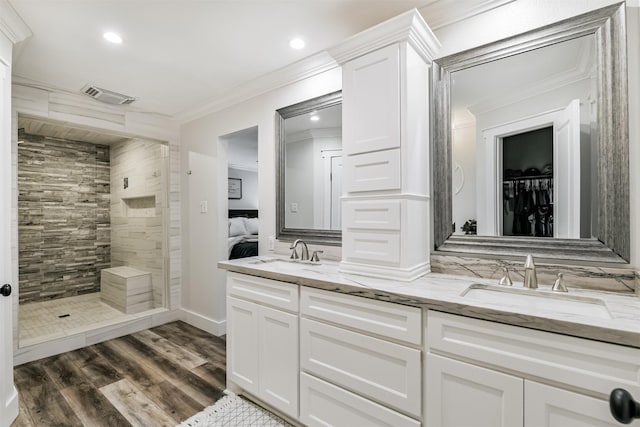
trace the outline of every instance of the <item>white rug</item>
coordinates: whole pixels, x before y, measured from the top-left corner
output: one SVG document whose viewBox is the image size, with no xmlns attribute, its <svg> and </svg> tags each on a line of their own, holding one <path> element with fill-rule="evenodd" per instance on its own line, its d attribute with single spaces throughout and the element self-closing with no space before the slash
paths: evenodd
<svg viewBox="0 0 640 427">
<path fill-rule="evenodd" d="M 290 427 L 291 425 L 279 417 L 248 401 L 236 395 L 226 395 L 220 399 L 213 405 L 206 408 L 202 411 L 178 425 L 177 427 L 286 427 Z"/>
</svg>

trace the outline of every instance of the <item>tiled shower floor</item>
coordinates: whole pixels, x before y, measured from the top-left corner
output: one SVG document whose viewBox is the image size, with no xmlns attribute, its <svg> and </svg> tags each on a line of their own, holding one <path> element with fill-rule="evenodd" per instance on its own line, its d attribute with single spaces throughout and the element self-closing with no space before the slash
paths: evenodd
<svg viewBox="0 0 640 427">
<path fill-rule="evenodd" d="M 92 293 L 83 295 L 35 303 L 20 304 L 18 310 L 18 321 L 20 345 L 24 346 L 66 336 L 75 331 L 86 330 L 96 326 L 111 323 L 115 323 L 131 316 L 124 313 L 101 302 L 99 293 Z"/>
</svg>

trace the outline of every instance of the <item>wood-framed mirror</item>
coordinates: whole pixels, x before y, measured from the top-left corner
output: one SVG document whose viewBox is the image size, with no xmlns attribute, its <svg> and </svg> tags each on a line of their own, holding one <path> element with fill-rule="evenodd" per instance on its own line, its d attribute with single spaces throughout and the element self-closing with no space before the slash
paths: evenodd
<svg viewBox="0 0 640 427">
<path fill-rule="evenodd" d="M 308 243 L 331 245 L 341 245 L 341 206 L 340 208 L 342 165 L 342 92 L 338 91 L 276 110 L 276 225 L 277 239 L 287 241 L 302 238 Z"/>
<path fill-rule="evenodd" d="M 435 60 L 432 69 L 434 103 L 432 109 L 432 162 L 434 229 L 434 251 L 439 254 L 450 253 L 502 257 L 519 257 L 530 253 L 537 257 L 564 262 L 579 261 L 626 264 L 630 255 L 629 160 L 625 6 L 619 3 L 518 35 Z M 547 157 L 539 159 L 524 144 L 533 132 L 551 134 L 548 144 L 535 140 L 534 147 L 546 146 Z M 567 111 L 576 113 L 566 122 L 561 122 Z M 514 151 L 520 161 L 512 161 Z"/>
</svg>

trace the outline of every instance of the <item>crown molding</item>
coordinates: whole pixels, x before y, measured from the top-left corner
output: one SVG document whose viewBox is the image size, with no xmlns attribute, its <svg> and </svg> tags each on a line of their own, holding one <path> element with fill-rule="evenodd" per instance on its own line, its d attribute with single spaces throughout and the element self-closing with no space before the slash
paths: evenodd
<svg viewBox="0 0 640 427">
<path fill-rule="evenodd" d="M 466 1 L 462 2 L 458 0 L 436 0 L 418 9 L 421 15 L 427 19 L 429 27 L 433 30 L 435 30 L 457 23 L 500 7 L 516 1 L 517 0 L 490 0 L 482 1 L 478 4 L 474 6 L 471 2 Z"/>
<path fill-rule="evenodd" d="M 403 42 L 408 42 L 426 62 L 430 64 L 442 46 L 417 9 L 412 9 L 404 13 L 365 30 L 349 38 L 328 50 L 329 54 L 335 59 L 338 64 L 342 64 L 360 56 L 396 43 Z"/>
<path fill-rule="evenodd" d="M 205 104 L 180 113 L 175 116 L 176 120 L 182 124 L 189 122 L 260 95 L 328 71 L 338 67 L 337 63 L 325 50 L 257 78 L 245 84 L 238 86 Z"/>
<path fill-rule="evenodd" d="M 489 100 L 482 101 L 468 107 L 468 110 L 476 117 L 479 115 L 520 102 L 526 99 L 542 94 L 554 91 L 569 85 L 592 77 L 590 69 L 586 69 L 583 62 L 577 67 L 549 78 L 540 81 L 533 85 L 525 87 L 520 91 L 508 93 L 502 96 L 496 96 Z"/>
<path fill-rule="evenodd" d="M 7 0 L 0 0 L 0 31 L 8 37 L 14 45 L 26 39 L 32 35 L 32 32 L 24 21 L 10 4 Z"/>
</svg>

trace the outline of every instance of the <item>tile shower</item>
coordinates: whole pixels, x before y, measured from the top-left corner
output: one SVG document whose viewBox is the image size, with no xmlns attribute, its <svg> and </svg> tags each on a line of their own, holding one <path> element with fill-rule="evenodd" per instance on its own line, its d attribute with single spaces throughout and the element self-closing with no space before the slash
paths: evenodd
<svg viewBox="0 0 640 427">
<path fill-rule="evenodd" d="M 100 301 L 100 271 L 105 268 L 127 265 L 150 272 L 152 279 L 152 289 L 148 296 L 152 307 L 160 307 L 164 304 L 165 272 L 164 264 L 166 246 L 163 220 L 166 210 L 166 167 L 167 147 L 157 142 L 135 139 L 122 141 L 109 146 L 27 134 L 22 133 L 18 150 L 18 194 L 19 288 L 18 322 L 21 345 L 56 337 L 78 328 L 87 328 L 88 323 L 104 324 L 127 316 Z M 125 177 L 129 184 L 124 188 Z"/>
</svg>

